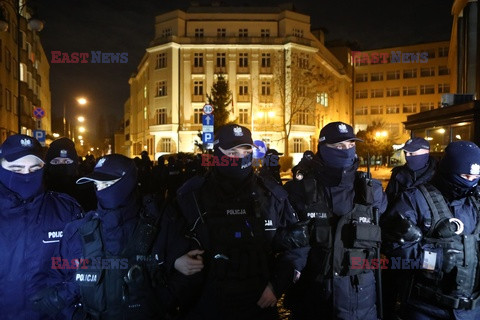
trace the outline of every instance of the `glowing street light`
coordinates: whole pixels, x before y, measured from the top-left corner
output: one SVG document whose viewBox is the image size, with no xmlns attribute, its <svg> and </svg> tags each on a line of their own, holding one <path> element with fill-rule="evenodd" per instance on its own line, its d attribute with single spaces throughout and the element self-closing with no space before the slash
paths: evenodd
<svg viewBox="0 0 480 320">
<path fill-rule="evenodd" d="M 81 123 L 83 123 L 85 121 L 85 117 L 81 116 L 77 117 L 77 120 Z"/>
<path fill-rule="evenodd" d="M 78 138 L 79 140 L 83 140 L 83 136 L 81 135 L 79 135 Z"/>
<path fill-rule="evenodd" d="M 58 138 L 60 135 L 61 134 L 55 133 L 52 134 L 54 138 Z"/>
<path fill-rule="evenodd" d="M 88 101 L 87 102 L 86 98 L 82 97 L 78 97 L 80 98 L 77 98 L 77 102 L 81 105 L 85 105 Z"/>
<path fill-rule="evenodd" d="M 86 131 L 85 127 L 81 126 L 82 127 L 78 127 L 80 128 L 78 129 L 80 133 L 84 133 Z"/>
</svg>

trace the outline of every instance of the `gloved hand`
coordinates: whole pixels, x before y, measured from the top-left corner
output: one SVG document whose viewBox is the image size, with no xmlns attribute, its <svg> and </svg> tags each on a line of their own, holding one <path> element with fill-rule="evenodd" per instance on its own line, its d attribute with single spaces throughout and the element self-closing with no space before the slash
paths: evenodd
<svg viewBox="0 0 480 320">
<path fill-rule="evenodd" d="M 388 240 L 392 240 L 401 244 L 406 242 L 410 242 L 415 243 L 421 240 L 423 235 L 421 230 L 408 219 L 402 215 L 398 214 L 387 223 L 382 231 L 384 232 L 383 234 Z"/>
<path fill-rule="evenodd" d="M 66 305 L 63 299 L 59 297 L 57 289 L 54 287 L 48 287 L 38 292 L 32 296 L 30 300 L 32 304 L 32 309 L 38 312 L 43 314 L 47 314 L 53 316 L 57 315 L 61 310 L 65 308 Z"/>
<path fill-rule="evenodd" d="M 309 241 L 310 235 L 309 229 L 310 219 L 305 221 L 300 221 L 290 225 L 284 228 L 278 229 L 275 235 L 273 242 L 274 251 L 279 252 L 292 249 L 305 247 L 309 245 Z"/>
<path fill-rule="evenodd" d="M 461 244 L 459 243 L 453 242 L 443 249 L 443 259 L 442 270 L 446 273 L 450 273 L 456 265 L 457 261 L 457 260 L 462 259 L 463 248 Z"/>
</svg>

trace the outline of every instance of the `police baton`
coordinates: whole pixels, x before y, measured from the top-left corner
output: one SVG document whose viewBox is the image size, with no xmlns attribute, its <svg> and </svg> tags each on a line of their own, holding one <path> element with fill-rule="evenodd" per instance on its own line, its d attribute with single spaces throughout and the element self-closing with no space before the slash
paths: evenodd
<svg viewBox="0 0 480 320">
<path fill-rule="evenodd" d="M 378 260 L 379 264 L 375 271 L 376 283 L 377 308 L 377 315 L 378 319 L 383 319 L 383 297 L 382 286 L 381 265 L 380 261 L 381 257 L 381 253 L 380 251 L 381 245 L 381 243 L 379 242 L 376 249 L 376 257 Z M 378 226 L 379 226 L 379 209 L 376 207 L 373 208 L 373 212 L 374 224 Z"/>
</svg>

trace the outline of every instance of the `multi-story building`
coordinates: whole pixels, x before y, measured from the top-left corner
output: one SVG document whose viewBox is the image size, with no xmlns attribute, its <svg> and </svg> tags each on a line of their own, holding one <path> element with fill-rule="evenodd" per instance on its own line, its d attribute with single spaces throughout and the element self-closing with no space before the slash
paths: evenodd
<svg viewBox="0 0 480 320">
<path fill-rule="evenodd" d="M 441 107 L 441 95 L 450 92 L 450 72 L 448 66 L 449 41 L 436 42 L 359 52 L 352 52 L 352 59 L 354 63 L 354 121 L 356 130 L 363 130 L 374 122 L 383 122 L 390 137 L 398 143 L 403 143 L 410 137 L 410 133 L 405 130 L 402 122 L 406 121 L 408 115 Z"/>
<path fill-rule="evenodd" d="M 325 123 L 336 120 L 351 122 L 351 74 L 347 51 L 338 59 L 324 45 L 324 37 L 321 31 L 311 32 L 309 16 L 285 8 L 197 6 L 184 11 L 178 10 L 158 15 L 155 24 L 155 37 L 138 67 L 137 72 L 129 79 L 130 87 L 129 110 L 125 114 L 125 130 L 126 144 L 130 146 L 129 156 L 138 155 L 143 149 L 156 158 L 163 153 L 194 152 L 198 133 L 202 128 L 202 108 L 206 102 L 206 95 L 221 73 L 228 82 L 232 95 L 230 119 L 251 129 L 254 139 L 263 140 L 270 147 L 298 158 L 307 149 L 316 149 L 319 130 Z"/>
<path fill-rule="evenodd" d="M 16 3 L 11 0 L 3 0 L 0 5 L 3 16 L 8 25 L 8 29 L 0 34 L 0 144 L 10 135 L 18 133 L 19 129 L 18 122 L 18 94 L 20 80 L 20 109 L 22 133 L 32 135 L 32 130 L 39 129 L 51 132 L 51 98 L 49 82 L 49 64 L 37 33 L 28 27 L 27 20 L 30 16 L 27 11 L 27 7 L 22 4 L 20 23 L 20 40 L 17 37 L 17 18 L 14 8 Z M 44 108 L 46 115 L 37 126 L 33 117 L 33 108 L 37 106 Z M 20 57 L 20 76 L 18 72 L 18 57 Z M 20 42 L 20 55 L 17 50 L 19 40 Z"/>
</svg>

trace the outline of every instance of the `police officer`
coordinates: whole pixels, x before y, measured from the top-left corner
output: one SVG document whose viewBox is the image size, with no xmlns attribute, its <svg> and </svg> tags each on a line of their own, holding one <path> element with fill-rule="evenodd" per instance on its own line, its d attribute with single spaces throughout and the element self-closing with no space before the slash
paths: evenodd
<svg viewBox="0 0 480 320">
<path fill-rule="evenodd" d="M 432 178 L 435 170 L 436 162 L 434 158 L 430 157 L 430 145 L 428 141 L 419 137 L 414 137 L 414 138 L 407 140 L 403 148 L 406 160 L 406 164 L 402 166 L 398 166 L 394 168 L 388 184 L 385 191 L 389 204 L 393 202 L 395 196 L 401 193 L 408 188 L 414 187 L 427 182 Z"/>
<path fill-rule="evenodd" d="M 96 202 L 95 190 L 92 184 L 75 185 L 75 181 L 79 178 L 78 170 L 79 160 L 74 142 L 67 138 L 59 138 L 51 143 L 45 157 L 46 162 L 45 167 L 45 180 L 47 189 L 68 194 L 77 200 L 85 211 L 89 211 L 96 208 Z"/>
<path fill-rule="evenodd" d="M 42 319 L 41 315 L 32 309 L 29 300 L 36 291 L 45 286 L 52 257 L 62 235 L 62 230 L 67 223 L 81 216 L 81 208 L 75 200 L 67 195 L 54 192 L 45 192 L 43 185 L 44 164 L 41 146 L 37 140 L 29 136 L 18 134 L 9 137 L 0 147 L 0 253 L 1 257 L 0 270 L 0 318 L 5 319 Z"/>
<path fill-rule="evenodd" d="M 267 149 L 265 156 L 262 161 L 262 166 L 259 173 L 262 177 L 275 180 L 279 185 L 282 185 L 282 181 L 280 175 L 280 161 L 279 156 L 283 155 L 283 153 L 279 153 L 276 149 Z"/>
<path fill-rule="evenodd" d="M 472 142 L 458 141 L 451 143 L 446 147 L 444 157 L 440 160 L 436 173 L 430 182 L 405 191 L 386 214 L 385 232 L 392 248 L 391 257 L 419 260 L 420 269 L 409 271 L 411 276 L 405 291 L 406 296 L 402 304 L 402 316 L 406 319 L 480 319 L 480 306 L 479 301 L 480 283 L 478 274 L 479 250 L 478 242 L 480 231 L 479 211 L 480 207 L 477 185 L 480 179 L 480 148 Z"/>
<path fill-rule="evenodd" d="M 186 269 L 200 278 L 201 282 L 192 282 L 191 290 L 197 291 L 199 298 L 194 303 L 186 319 L 254 319 L 258 320 L 277 319 L 278 315 L 276 307 L 277 300 L 292 282 L 297 271 L 303 269 L 308 249 L 291 247 L 286 251 L 274 256 L 273 241 L 276 229 L 295 223 L 297 219 L 288 201 L 286 192 L 272 180 L 265 180 L 252 173 L 252 153 L 254 147 L 250 131 L 242 126 L 232 124 L 221 127 L 216 138 L 213 157 L 209 158 L 214 168 L 204 177 L 196 176 L 188 181 L 178 190 L 177 199 L 180 214 L 184 218 L 186 234 L 181 234 L 177 243 L 186 238 L 191 239 L 190 246 L 191 251 L 174 262 L 177 270 Z"/>
<path fill-rule="evenodd" d="M 83 219 L 70 223 L 65 227 L 63 240 L 60 244 L 58 261 L 52 262 L 52 267 L 55 272 L 51 281 L 52 286 L 38 294 L 35 302 L 38 307 L 49 314 L 65 319 L 70 319 L 81 315 L 96 319 L 157 319 L 163 314 L 159 297 L 162 286 L 160 267 L 163 262 L 162 240 L 158 233 L 158 222 L 161 217 L 159 209 L 155 207 L 155 201 L 141 202 L 138 196 L 137 183 L 137 168 L 132 160 L 122 155 L 112 154 L 99 159 L 92 174 L 78 180 L 77 183 L 94 182 L 96 189 L 98 208 L 88 213 Z"/>
<path fill-rule="evenodd" d="M 361 140 L 356 137 L 351 126 L 342 122 L 333 122 L 326 125 L 320 132 L 317 153 L 312 157 L 307 154 L 298 165 L 294 179 L 286 184 L 290 201 L 302 221 L 309 219 L 311 248 L 306 266 L 299 281 L 287 295 L 286 303 L 291 308 L 294 319 L 355 319 L 362 320 L 377 319 L 375 280 L 373 270 L 361 267 L 362 262 L 373 258 L 380 241 L 380 229 L 374 222 L 374 206 L 381 214 L 386 208 L 386 199 L 379 181 L 367 178 L 364 173 L 357 172 L 359 162 L 355 150 L 355 142 Z M 353 263 L 358 267 L 352 268 Z"/>
</svg>

